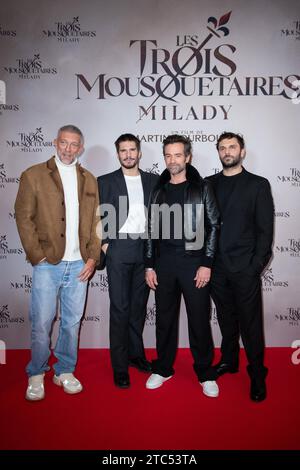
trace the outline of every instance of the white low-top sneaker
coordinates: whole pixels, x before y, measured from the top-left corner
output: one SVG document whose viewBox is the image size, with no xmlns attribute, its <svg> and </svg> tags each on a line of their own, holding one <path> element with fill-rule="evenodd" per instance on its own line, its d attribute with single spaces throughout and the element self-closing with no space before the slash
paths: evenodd
<svg viewBox="0 0 300 470">
<path fill-rule="evenodd" d="M 32 401 L 36 401 L 44 399 L 45 395 L 44 384 L 44 377 L 45 373 L 29 377 L 27 390 L 26 391 L 26 399 Z"/>
<path fill-rule="evenodd" d="M 214 381 L 203 381 L 205 382 L 200 382 L 203 388 L 203 392 L 206 396 L 211 397 L 218 397 L 219 393 L 219 388 L 216 382 Z"/>
<path fill-rule="evenodd" d="M 146 383 L 146 388 L 149 389 L 155 389 L 161 387 L 165 381 L 166 381 L 173 377 L 172 376 L 166 377 L 160 376 L 162 375 L 156 374 L 155 373 L 150 376 Z"/>
<path fill-rule="evenodd" d="M 71 373 L 63 373 L 58 376 L 54 375 L 53 380 L 54 383 L 59 386 L 63 386 L 63 388 L 66 393 L 73 394 L 80 393 L 83 389 L 82 385 L 78 379 Z"/>
</svg>

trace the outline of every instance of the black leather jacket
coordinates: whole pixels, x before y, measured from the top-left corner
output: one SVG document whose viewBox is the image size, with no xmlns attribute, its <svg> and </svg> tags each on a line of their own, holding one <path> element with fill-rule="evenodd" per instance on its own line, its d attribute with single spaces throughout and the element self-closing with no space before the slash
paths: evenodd
<svg viewBox="0 0 300 470">
<path fill-rule="evenodd" d="M 186 168 L 186 175 L 188 184 L 185 190 L 184 201 L 185 208 L 184 219 L 185 254 L 201 257 L 201 266 L 211 267 L 217 247 L 219 224 L 219 213 L 213 190 L 209 182 L 203 179 L 198 172 L 192 165 L 188 164 Z M 148 211 L 148 238 L 146 242 L 145 267 L 155 267 L 155 259 L 159 254 L 159 249 L 161 234 L 161 212 L 155 214 L 154 204 L 157 207 L 166 202 L 166 186 L 170 179 L 170 172 L 166 169 L 161 175 L 153 191 L 150 201 Z"/>
</svg>

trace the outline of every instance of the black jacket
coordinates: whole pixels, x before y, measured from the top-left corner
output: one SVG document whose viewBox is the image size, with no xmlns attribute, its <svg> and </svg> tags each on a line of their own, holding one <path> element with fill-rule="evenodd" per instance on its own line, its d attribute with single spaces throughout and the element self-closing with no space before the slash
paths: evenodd
<svg viewBox="0 0 300 470">
<path fill-rule="evenodd" d="M 188 255 L 201 257 L 200 265 L 210 267 L 212 266 L 213 261 L 217 246 L 219 223 L 219 213 L 213 191 L 210 184 L 202 178 L 198 172 L 192 165 L 188 164 L 186 170 L 187 185 L 185 189 L 184 198 L 185 211 L 184 212 L 184 225 L 185 251 Z M 166 169 L 161 175 L 157 184 L 153 191 L 148 211 L 148 238 L 146 242 L 146 246 L 145 263 L 146 267 L 155 267 L 155 259 L 159 254 L 159 250 L 161 235 L 161 212 L 154 214 L 154 206 L 158 207 L 162 204 L 166 202 L 166 186 L 170 179 L 170 172 Z"/>
<path fill-rule="evenodd" d="M 248 172 L 243 168 L 242 172 L 235 187 L 226 204 L 225 208 L 221 214 L 221 223 L 219 245 L 217 259 L 221 257 L 227 269 L 231 272 L 245 271 L 249 274 L 260 274 L 270 259 L 272 251 L 274 208 L 270 185 L 267 179 Z M 222 171 L 208 178 L 214 189 L 218 201 L 218 189 L 222 183 Z"/>
<path fill-rule="evenodd" d="M 128 199 L 128 194 L 124 175 L 121 168 L 113 172 L 97 177 L 100 202 L 100 210 L 101 220 L 107 214 L 103 212 L 103 204 L 109 204 L 115 208 L 116 214 L 116 223 L 113 232 L 115 231 L 115 235 L 114 239 L 119 239 L 119 230 L 124 224 L 128 215 L 129 204 Z M 151 192 L 158 179 L 158 175 L 139 170 L 140 172 L 144 195 L 144 203 L 146 209 L 149 202 Z M 105 266 L 105 255 L 101 249 L 101 257 L 98 269 L 103 269 Z M 120 207 L 120 196 L 125 196 L 126 210 L 122 211 Z M 102 245 L 110 242 L 109 236 L 103 236 L 102 241 Z M 108 231 L 109 227 L 101 227 L 106 232 Z"/>
</svg>

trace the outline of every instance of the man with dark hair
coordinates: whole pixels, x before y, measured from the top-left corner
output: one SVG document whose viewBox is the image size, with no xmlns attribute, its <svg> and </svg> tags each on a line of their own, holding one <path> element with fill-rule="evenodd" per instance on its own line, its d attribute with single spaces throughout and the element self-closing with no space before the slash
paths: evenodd
<svg viewBox="0 0 300 470">
<path fill-rule="evenodd" d="M 101 256 L 106 258 L 106 263 L 109 286 L 110 308 L 110 350 L 115 386 L 122 388 L 127 388 L 131 385 L 127 367 L 132 366 L 143 372 L 151 372 L 151 364 L 146 360 L 142 336 L 146 314 L 146 308 L 149 291 L 144 278 L 144 242 L 146 226 L 145 207 L 148 203 L 151 191 L 157 180 L 157 176 L 140 170 L 139 165 L 141 155 L 139 138 L 131 134 L 122 134 L 115 142 L 116 149 L 121 168 L 116 171 L 99 177 L 98 182 L 101 201 L 101 211 L 103 235 L 102 250 Z M 113 209 L 114 217 L 105 217 Z"/>
<path fill-rule="evenodd" d="M 55 374 L 53 380 L 56 385 L 62 386 L 66 393 L 73 394 L 81 392 L 83 386 L 73 374 L 77 360 L 78 337 L 80 322 L 84 309 L 88 279 L 91 275 L 99 258 L 101 244 L 96 232 L 99 219 L 96 215 L 99 206 L 97 183 L 93 175 L 78 164 L 78 157 L 83 151 L 83 134 L 76 126 L 68 125 L 60 128 L 57 137 L 54 141 L 56 155 L 46 162 L 34 165 L 22 173 L 15 208 L 18 231 L 28 259 L 33 266 L 32 292 L 30 314 L 32 329 L 32 358 L 26 369 L 29 377 L 26 399 L 33 401 L 44 399 L 44 374 L 49 370 L 48 361 L 50 354 L 49 344 L 52 325 L 56 314 L 57 302 L 60 301 L 60 318 L 59 335 L 54 351 L 57 361 L 54 365 Z"/>
<path fill-rule="evenodd" d="M 178 336 L 178 320 L 181 297 L 183 293 L 187 312 L 190 346 L 194 361 L 194 370 L 203 388 L 203 393 L 210 397 L 218 397 L 219 390 L 215 380 L 216 374 L 212 367 L 213 355 L 213 345 L 210 322 L 209 282 L 211 275 L 211 268 L 216 250 L 219 214 L 213 192 L 208 182 L 202 179 L 197 170 L 190 164 L 191 156 L 191 142 L 183 135 L 170 135 L 163 141 L 163 150 L 166 169 L 161 176 L 151 198 L 149 229 L 146 254 L 146 281 L 149 287 L 155 290 L 156 308 L 156 324 L 157 358 L 152 365 L 152 374 L 145 385 L 149 389 L 156 389 L 174 375 L 173 363 L 176 355 Z"/>
<path fill-rule="evenodd" d="M 221 360 L 215 367 L 218 376 L 228 373 L 234 373 L 238 371 L 239 356 L 239 336 L 241 335 L 249 364 L 247 368 L 251 381 L 250 396 L 253 401 L 263 401 L 266 396 L 266 389 L 265 378 L 267 374 L 267 369 L 264 365 L 264 342 L 260 275 L 270 259 L 273 236 L 273 217 L 274 209 L 270 186 L 267 179 L 247 172 L 242 165 L 245 154 L 245 144 L 242 136 L 229 132 L 224 132 L 218 139 L 217 148 L 223 171 L 208 178 L 214 187 L 221 215 L 221 226 L 219 243 L 211 281 L 211 294 L 217 309 L 217 315 L 222 335 Z"/>
</svg>

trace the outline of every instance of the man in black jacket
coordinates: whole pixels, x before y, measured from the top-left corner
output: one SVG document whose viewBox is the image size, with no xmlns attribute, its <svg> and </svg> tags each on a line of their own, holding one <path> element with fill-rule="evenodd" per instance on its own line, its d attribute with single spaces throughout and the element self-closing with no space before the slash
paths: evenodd
<svg viewBox="0 0 300 470">
<path fill-rule="evenodd" d="M 103 236 L 101 258 L 103 268 L 105 258 L 108 276 L 110 305 L 110 349 L 115 385 L 121 388 L 127 388 L 131 385 L 127 366 L 133 366 L 143 372 L 151 372 L 151 364 L 146 361 L 142 335 L 144 326 L 149 289 L 145 282 L 144 275 L 144 242 L 146 226 L 145 210 L 148 204 L 151 191 L 157 180 L 157 175 L 144 172 L 139 169 L 139 162 L 141 157 L 140 142 L 138 138 L 131 134 L 123 134 L 115 142 L 117 153 L 121 168 L 111 173 L 98 177 Z"/>
<path fill-rule="evenodd" d="M 243 168 L 242 163 L 245 153 L 244 139 L 240 135 L 225 131 L 218 139 L 217 148 L 223 171 L 208 178 L 213 185 L 221 214 L 221 224 L 219 244 L 213 271 L 211 285 L 212 289 L 211 294 L 216 306 L 218 320 L 222 335 L 222 343 L 221 348 L 222 358 L 215 368 L 219 376 L 227 372 L 233 373 L 238 371 L 239 354 L 239 335 L 241 335 L 249 364 L 247 368 L 251 381 L 250 398 L 255 401 L 263 401 L 266 396 L 265 378 L 267 374 L 267 369 L 264 365 L 264 341 L 262 315 L 261 282 L 260 275 L 270 259 L 273 236 L 273 221 L 274 207 L 269 183 L 267 179 L 248 172 Z"/>
<path fill-rule="evenodd" d="M 191 154 L 191 143 L 186 137 L 178 135 L 170 135 L 163 141 L 163 152 L 167 169 L 162 174 L 151 198 L 149 232 L 146 254 L 146 281 L 150 288 L 155 289 L 156 307 L 156 321 L 157 359 L 152 365 L 152 374 L 145 385 L 149 389 L 154 389 L 159 387 L 174 374 L 173 364 L 175 359 L 178 337 L 178 319 L 181 296 L 183 294 L 185 301 L 188 319 L 190 347 L 194 360 L 194 369 L 205 395 L 217 398 L 219 391 L 215 380 L 216 374 L 212 367 L 213 355 L 213 344 L 210 323 L 209 284 L 213 260 L 216 248 L 219 215 L 213 192 L 209 183 L 203 180 L 196 169 L 190 164 Z"/>
</svg>

